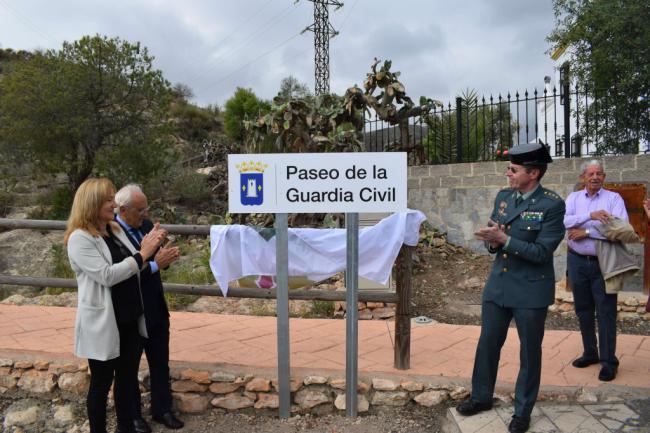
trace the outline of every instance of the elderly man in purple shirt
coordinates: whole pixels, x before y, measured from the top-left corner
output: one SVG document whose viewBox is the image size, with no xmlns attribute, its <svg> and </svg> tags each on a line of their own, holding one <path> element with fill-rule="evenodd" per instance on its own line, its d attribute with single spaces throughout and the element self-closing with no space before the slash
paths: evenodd
<svg viewBox="0 0 650 433">
<path fill-rule="evenodd" d="M 618 217 L 627 221 L 628 217 L 623 199 L 619 194 L 603 188 L 605 174 L 602 163 L 597 160 L 590 160 L 581 165 L 581 179 L 585 185 L 584 189 L 571 193 L 566 200 L 566 213 L 564 219 L 564 224 L 567 230 L 569 251 L 567 258 L 568 278 L 573 291 L 575 309 L 579 320 L 584 350 L 581 356 L 573 361 L 572 365 L 577 368 L 583 368 L 600 362 L 601 366 L 599 377 L 600 381 L 610 381 L 615 378 L 619 362 L 615 355 L 616 343 L 616 321 L 617 295 L 605 293 L 605 283 L 599 265 L 596 253 L 596 241 L 605 239 L 596 228 L 600 224 L 607 223 L 612 217 Z M 596 338 L 595 323 L 596 317 L 598 322 L 598 342 Z"/>
</svg>

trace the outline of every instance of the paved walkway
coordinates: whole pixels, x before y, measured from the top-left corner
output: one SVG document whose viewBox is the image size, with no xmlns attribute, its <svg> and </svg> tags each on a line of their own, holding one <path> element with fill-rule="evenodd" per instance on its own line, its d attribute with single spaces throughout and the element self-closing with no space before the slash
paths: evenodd
<svg viewBox="0 0 650 433">
<path fill-rule="evenodd" d="M 409 378 L 422 381 L 437 382 L 443 380 L 461 382 L 467 385 L 471 376 L 474 355 L 480 327 L 438 324 L 412 325 L 411 369 L 405 371 L 393 369 L 394 323 L 386 321 L 359 321 L 359 376 L 379 376 Z M 171 324 L 170 360 L 181 363 L 204 363 L 222 367 L 243 368 L 259 371 L 274 371 L 277 365 L 276 348 L 276 319 L 269 317 L 173 312 Z M 73 350 L 74 308 L 0 305 L 0 352 L 44 352 L 55 357 L 71 357 Z M 291 368 L 302 373 L 336 374 L 345 377 L 345 320 L 290 319 Z M 583 369 L 574 369 L 569 363 L 581 352 L 580 333 L 571 331 L 547 331 L 544 339 L 543 354 L 542 390 L 553 390 L 559 387 L 597 387 L 604 384 L 597 379 L 598 365 Z M 650 393 L 650 336 L 619 335 L 617 352 L 621 365 L 617 376 L 612 385 L 645 389 Z M 518 340 L 515 329 L 511 329 L 502 353 L 498 382 L 510 388 L 515 381 L 518 368 Z M 481 427 L 464 428 L 464 432 L 504 431 L 505 408 L 484 414 L 493 418 Z M 471 417 L 477 421 L 484 418 Z M 556 431 L 543 429 L 533 431 Z M 459 425 L 464 425 L 461 416 Z"/>
</svg>

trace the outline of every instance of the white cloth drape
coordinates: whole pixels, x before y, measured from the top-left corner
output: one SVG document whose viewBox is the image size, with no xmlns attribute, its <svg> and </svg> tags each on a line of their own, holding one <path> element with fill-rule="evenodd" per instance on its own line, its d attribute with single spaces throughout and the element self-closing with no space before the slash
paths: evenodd
<svg viewBox="0 0 650 433">
<path fill-rule="evenodd" d="M 211 251 L 210 265 L 214 276 L 225 297 L 229 282 L 250 275 L 276 275 L 276 240 L 274 236 L 267 241 L 252 227 L 241 225 L 214 225 L 210 231 Z M 403 243 L 412 246 L 417 245 L 419 238 L 419 226 L 426 218 L 422 212 L 413 209 L 403 213 L 396 213 L 383 219 L 373 226 L 359 229 L 359 276 L 383 284 L 388 281 L 393 264 Z M 337 229 L 288 228 L 288 247 L 289 251 L 288 270 L 290 276 L 304 276 L 314 281 L 322 280 L 344 270 L 346 266 L 346 229 Z"/>
</svg>

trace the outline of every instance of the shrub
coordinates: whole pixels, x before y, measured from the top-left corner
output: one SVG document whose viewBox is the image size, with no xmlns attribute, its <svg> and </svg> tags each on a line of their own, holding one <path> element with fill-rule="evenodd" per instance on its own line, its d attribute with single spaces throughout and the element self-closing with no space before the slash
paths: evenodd
<svg viewBox="0 0 650 433">
<path fill-rule="evenodd" d="M 53 263 L 54 263 L 53 277 L 60 278 L 75 279 L 75 274 L 70 266 L 66 250 L 62 244 L 56 244 L 52 246 Z M 75 292 L 76 288 L 67 288 L 45 287 L 45 293 L 52 295 L 56 295 L 65 292 Z"/>
</svg>

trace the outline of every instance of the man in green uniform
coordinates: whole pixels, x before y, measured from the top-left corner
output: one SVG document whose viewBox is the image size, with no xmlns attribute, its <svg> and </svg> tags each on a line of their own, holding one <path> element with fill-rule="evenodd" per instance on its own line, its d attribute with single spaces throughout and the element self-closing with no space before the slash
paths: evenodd
<svg viewBox="0 0 650 433">
<path fill-rule="evenodd" d="M 565 210 L 564 199 L 539 184 L 551 159 L 545 146 L 536 143 L 513 147 L 510 152 L 510 164 L 506 172 L 511 187 L 500 191 L 497 195 L 488 226 L 475 232 L 476 238 L 485 242 L 488 250 L 496 255 L 493 266 L 484 289 L 482 304 L 482 327 L 476 353 L 472 381 L 471 397 L 456 408 L 459 413 L 468 416 L 491 409 L 501 350 L 507 335 L 510 322 L 514 317 L 520 342 L 520 368 L 515 389 L 514 415 L 509 425 L 510 433 L 521 433 L 527 431 L 540 384 L 543 335 L 548 306 L 554 303 L 555 281 L 553 263 L 553 253 L 565 235 L 563 221 Z"/>
</svg>

